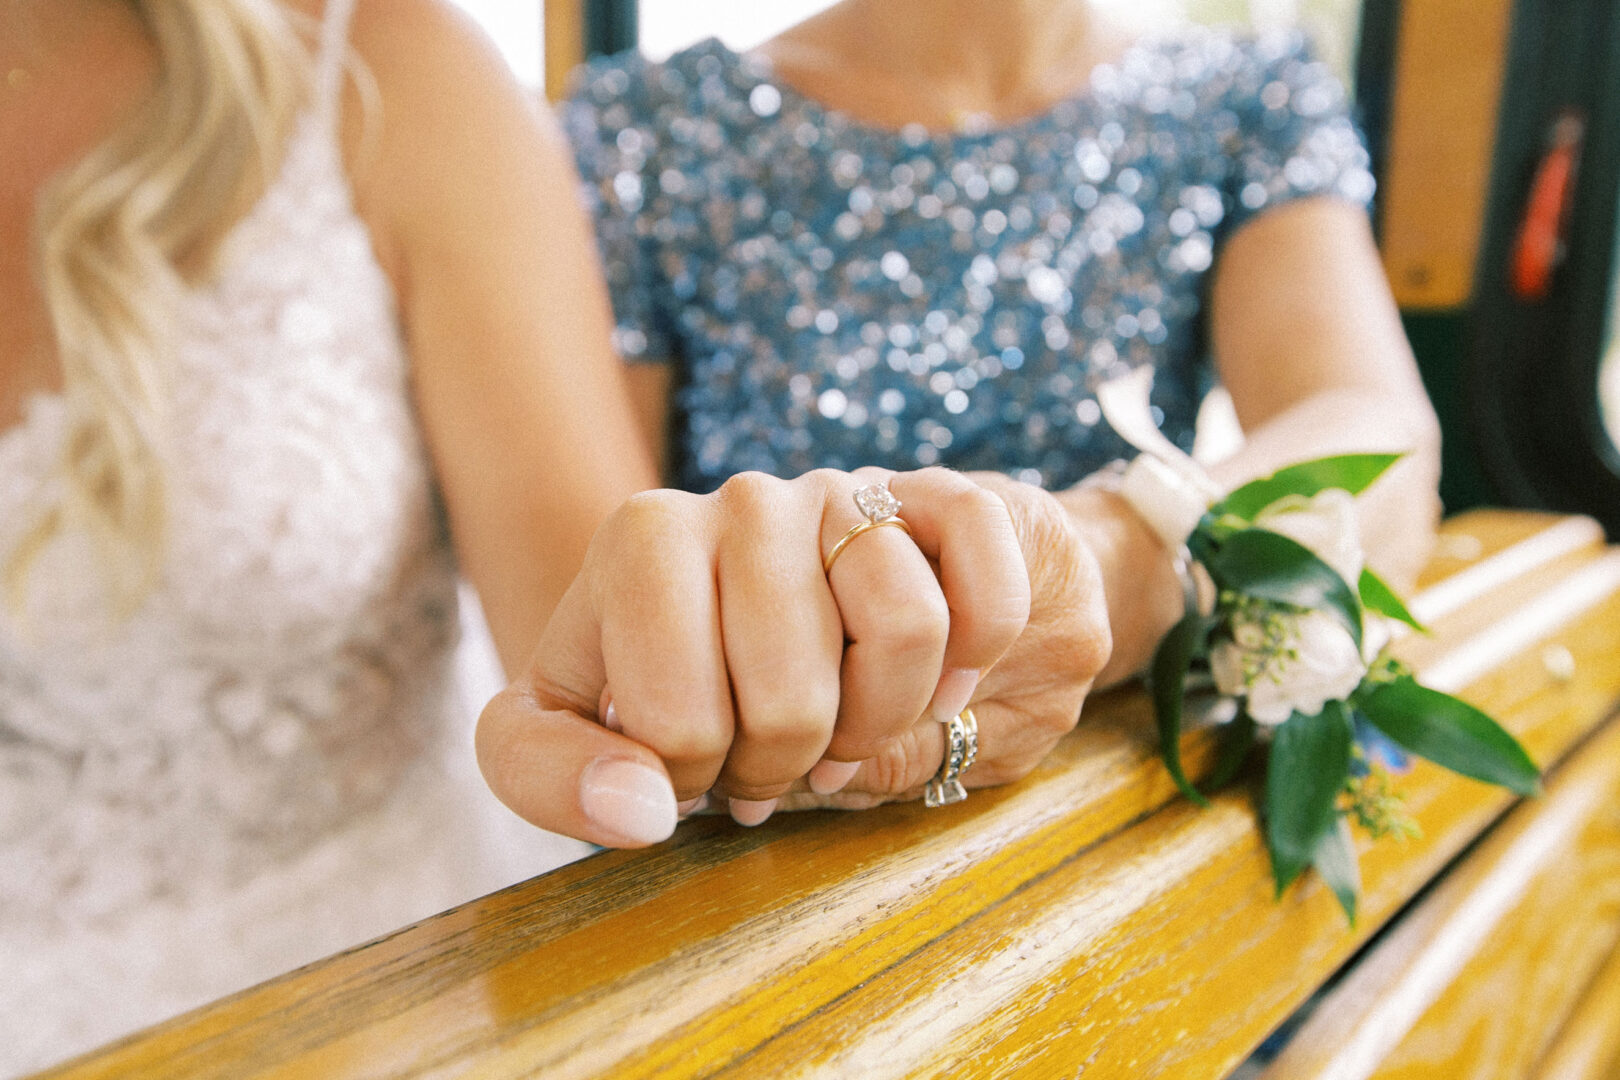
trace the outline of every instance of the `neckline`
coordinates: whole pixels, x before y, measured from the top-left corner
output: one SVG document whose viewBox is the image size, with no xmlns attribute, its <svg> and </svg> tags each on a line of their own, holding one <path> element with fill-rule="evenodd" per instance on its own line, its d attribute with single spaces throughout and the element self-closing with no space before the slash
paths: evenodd
<svg viewBox="0 0 1620 1080">
<path fill-rule="evenodd" d="M 769 86 L 781 96 L 781 104 L 774 115 L 791 106 L 808 113 L 817 127 L 833 127 L 869 139 L 903 143 L 914 148 L 984 143 L 1007 137 L 1019 138 L 1046 127 L 1062 114 L 1081 111 L 1097 104 L 1096 82 L 1098 74 L 1108 69 L 1121 70 L 1132 56 L 1154 47 L 1158 40 L 1143 36 L 1131 40 L 1118 54 L 1093 63 L 1078 90 L 1053 102 L 1043 110 L 1021 119 L 976 130 L 946 130 L 929 128 L 919 123 L 892 128 L 861 120 L 846 111 L 824 103 L 776 76 L 771 61 L 757 53 L 736 51 L 713 35 L 694 46 L 692 51 L 721 55 L 747 80 L 746 90 L 750 93 L 759 86 Z"/>
</svg>

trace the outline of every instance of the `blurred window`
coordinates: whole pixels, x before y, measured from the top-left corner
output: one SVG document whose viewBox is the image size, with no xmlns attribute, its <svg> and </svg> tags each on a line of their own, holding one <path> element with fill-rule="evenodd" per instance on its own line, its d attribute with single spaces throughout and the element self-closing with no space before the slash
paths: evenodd
<svg viewBox="0 0 1620 1080">
<path fill-rule="evenodd" d="M 1599 414 L 1615 456 L 1620 456 L 1620 244 L 1617 244 L 1617 252 L 1613 263 L 1614 269 L 1605 351 L 1600 363 L 1598 383 Z"/>
<path fill-rule="evenodd" d="M 542 0 L 451 0 L 459 7 L 466 11 L 496 43 L 520 80 L 530 87 L 540 87 L 543 77 L 542 22 Z"/>
<path fill-rule="evenodd" d="M 638 16 L 642 50 L 649 56 L 660 59 L 709 37 L 717 37 L 734 50 L 747 50 L 833 4 L 829 0 L 641 0 Z"/>
<path fill-rule="evenodd" d="M 1312 35 L 1322 56 L 1348 85 L 1352 74 L 1362 0 L 1092 0 L 1112 16 L 1148 31 L 1184 22 L 1255 27 L 1301 25 Z M 704 39 L 717 36 L 732 49 L 746 50 L 830 5 L 829 0 L 639 0 L 640 47 L 649 56 L 659 59 Z"/>
</svg>

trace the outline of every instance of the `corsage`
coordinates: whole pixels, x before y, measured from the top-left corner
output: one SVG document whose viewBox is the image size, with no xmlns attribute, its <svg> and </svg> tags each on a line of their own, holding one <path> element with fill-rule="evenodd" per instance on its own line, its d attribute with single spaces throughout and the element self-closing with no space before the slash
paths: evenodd
<svg viewBox="0 0 1620 1080">
<path fill-rule="evenodd" d="M 1354 499 L 1400 458 L 1395 454 L 1349 454 L 1302 462 L 1218 496 L 1200 467 L 1156 432 L 1141 431 L 1146 387 L 1126 385 L 1099 393 L 1107 419 L 1144 454 L 1125 468 L 1116 488 L 1180 558 L 1188 599 L 1186 614 L 1158 646 L 1148 675 L 1164 763 L 1181 792 L 1200 805 L 1207 802 L 1185 775 L 1179 753 L 1188 674 L 1206 670 L 1217 692 L 1236 706 L 1210 786 L 1219 786 L 1234 776 L 1257 741 L 1269 742 L 1261 815 L 1278 897 L 1309 867 L 1315 867 L 1354 923 L 1360 881 L 1350 824 L 1378 837 L 1415 832 L 1390 781 L 1412 753 L 1467 776 L 1529 795 L 1539 789 L 1539 771 L 1519 742 L 1485 713 L 1454 697 L 1422 686 L 1409 669 L 1384 652 L 1395 623 L 1424 631 L 1393 590 L 1363 563 Z"/>
</svg>

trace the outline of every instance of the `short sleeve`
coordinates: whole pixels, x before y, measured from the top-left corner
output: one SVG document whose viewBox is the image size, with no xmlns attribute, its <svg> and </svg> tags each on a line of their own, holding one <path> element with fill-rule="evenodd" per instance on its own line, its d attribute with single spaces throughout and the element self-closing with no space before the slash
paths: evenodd
<svg viewBox="0 0 1620 1080">
<path fill-rule="evenodd" d="M 1345 89 L 1329 66 L 1316 58 L 1305 37 L 1293 32 L 1261 36 L 1241 44 L 1238 70 L 1229 91 L 1229 107 L 1238 119 L 1231 173 L 1229 231 L 1266 209 L 1302 197 L 1324 195 L 1340 198 L 1365 208 L 1370 205 L 1375 187 L 1365 146 L 1351 118 Z"/>
<path fill-rule="evenodd" d="M 676 348 L 665 288 L 659 273 L 649 209 L 649 178 L 655 174 L 658 141 L 651 127 L 642 78 L 647 63 L 630 55 L 593 63 L 580 70 L 572 93 L 560 110 L 581 177 L 583 202 L 594 223 L 615 320 L 614 344 L 621 357 L 630 362 L 665 362 L 674 357 Z"/>
</svg>

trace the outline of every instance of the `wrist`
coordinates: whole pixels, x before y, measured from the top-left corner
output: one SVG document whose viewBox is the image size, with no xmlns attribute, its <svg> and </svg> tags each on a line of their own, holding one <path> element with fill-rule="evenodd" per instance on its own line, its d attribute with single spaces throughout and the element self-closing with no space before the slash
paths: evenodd
<svg viewBox="0 0 1620 1080">
<path fill-rule="evenodd" d="M 1147 666 L 1160 639 L 1179 621 L 1185 611 L 1185 596 L 1177 566 L 1177 555 L 1123 496 L 1100 485 L 1079 485 L 1058 495 L 1080 538 L 1096 557 L 1101 573 L 1114 648 L 1110 660 L 1096 680 L 1100 688 L 1131 678 Z"/>
</svg>

